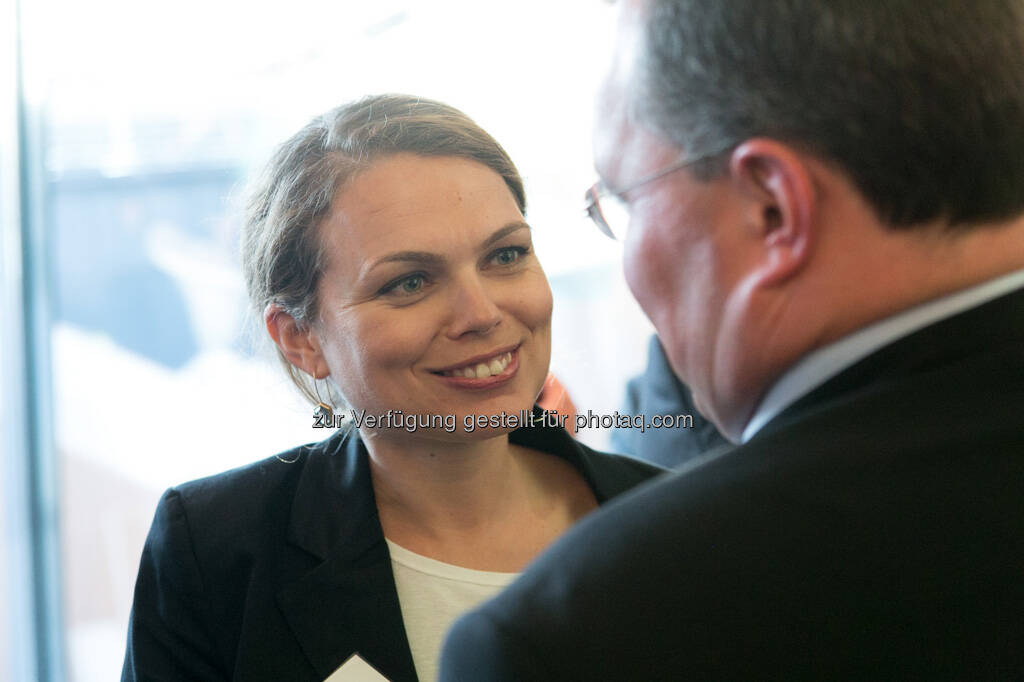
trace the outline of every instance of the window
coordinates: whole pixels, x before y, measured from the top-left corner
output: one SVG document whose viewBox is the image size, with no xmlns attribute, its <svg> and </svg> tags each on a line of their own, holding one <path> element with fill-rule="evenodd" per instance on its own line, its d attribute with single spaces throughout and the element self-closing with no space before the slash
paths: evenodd
<svg viewBox="0 0 1024 682">
<path fill-rule="evenodd" d="M 78 682 L 117 679 L 123 657 L 127 620 L 141 547 L 159 494 L 170 485 L 249 462 L 322 436 L 312 430 L 309 409 L 266 355 L 254 353 L 246 337 L 245 296 L 236 256 L 241 196 L 247 179 L 279 143 L 317 113 L 367 93 L 410 92 L 449 102 L 469 113 L 506 147 L 525 177 L 538 252 L 551 280 L 556 305 L 552 367 L 580 408 L 608 412 L 618 407 L 624 380 L 641 369 L 649 327 L 622 284 L 616 248 L 580 217 L 580 194 L 592 179 L 588 133 L 596 79 L 610 42 L 611 11 L 589 0 L 503 4 L 453 0 L 318 3 L 302 0 L 267 11 L 236 0 L 158 5 L 111 0 L 88 3 L 38 0 L 23 7 L 21 23 L 26 111 L 45 134 L 27 145 L 40 170 L 38 195 L 30 203 L 49 249 L 34 256 L 47 267 L 49 304 L 46 329 L 47 354 L 38 357 L 53 418 L 37 428 L 51 430 L 56 496 L 43 502 L 60 528 L 59 559 L 61 636 L 67 677 Z M 601 444 L 606 434 L 591 433 L 590 442 Z"/>
</svg>

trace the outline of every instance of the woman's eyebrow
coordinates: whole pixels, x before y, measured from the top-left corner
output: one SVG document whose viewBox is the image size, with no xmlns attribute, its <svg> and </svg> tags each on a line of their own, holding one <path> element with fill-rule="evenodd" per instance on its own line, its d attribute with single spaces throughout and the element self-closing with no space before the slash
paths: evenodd
<svg viewBox="0 0 1024 682">
<path fill-rule="evenodd" d="M 444 264 L 446 258 L 436 253 L 420 251 L 401 251 L 389 254 L 374 261 L 365 271 L 368 272 L 383 264 L 395 262 L 413 263 L 426 266 L 439 266 Z M 516 221 L 498 229 L 484 240 L 480 249 L 485 249 L 510 234 L 524 229 L 529 231 L 531 226 L 522 221 Z"/>
<path fill-rule="evenodd" d="M 484 240 L 481 245 L 481 249 L 485 249 L 495 243 L 512 233 L 524 229 L 528 231 L 532 228 L 524 221 L 515 221 L 497 230 Z"/>
<path fill-rule="evenodd" d="M 365 261 L 357 276 L 357 281 L 362 281 L 373 276 L 374 270 L 381 266 L 394 262 L 409 264 L 429 268 L 441 268 L 446 260 L 440 255 L 429 252 L 409 250 L 391 253 L 371 262 Z"/>
<path fill-rule="evenodd" d="M 375 261 L 369 269 L 371 270 L 379 265 L 392 262 L 411 262 L 424 265 L 438 265 L 443 264 L 445 259 L 436 253 L 417 251 L 402 251 L 389 254 Z"/>
</svg>

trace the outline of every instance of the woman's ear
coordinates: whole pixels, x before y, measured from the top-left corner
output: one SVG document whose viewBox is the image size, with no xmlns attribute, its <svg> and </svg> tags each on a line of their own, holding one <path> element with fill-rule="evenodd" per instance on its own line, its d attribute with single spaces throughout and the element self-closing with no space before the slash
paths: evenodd
<svg viewBox="0 0 1024 682">
<path fill-rule="evenodd" d="M 747 198 L 746 219 L 758 244 L 761 255 L 757 260 L 755 275 L 757 283 L 768 286 L 777 286 L 797 274 L 810 258 L 816 230 L 814 219 L 817 198 L 810 170 L 800 154 L 787 145 L 770 139 L 754 138 L 738 146 L 730 158 L 730 173 Z"/>
<path fill-rule="evenodd" d="M 269 304 L 264 311 L 264 321 L 269 334 L 286 359 L 294 366 L 304 371 L 315 379 L 324 378 L 330 374 L 317 337 L 310 325 L 301 324 L 297 321 L 278 304 Z"/>
</svg>

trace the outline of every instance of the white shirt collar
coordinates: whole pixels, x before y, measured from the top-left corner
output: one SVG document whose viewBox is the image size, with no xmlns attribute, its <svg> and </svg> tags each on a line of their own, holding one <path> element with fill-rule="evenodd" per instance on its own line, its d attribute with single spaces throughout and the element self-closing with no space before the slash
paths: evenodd
<svg viewBox="0 0 1024 682">
<path fill-rule="evenodd" d="M 942 319 L 955 315 L 1024 286 L 1024 268 L 938 299 L 913 307 L 871 324 L 804 356 L 778 379 L 766 394 L 742 433 L 740 443 L 746 443 L 770 421 L 790 405 L 843 370 L 884 346 Z"/>
</svg>

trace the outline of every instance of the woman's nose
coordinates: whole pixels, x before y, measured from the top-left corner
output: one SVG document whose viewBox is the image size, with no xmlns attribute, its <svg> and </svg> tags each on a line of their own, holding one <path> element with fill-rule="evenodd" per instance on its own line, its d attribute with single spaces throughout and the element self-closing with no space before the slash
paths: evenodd
<svg viewBox="0 0 1024 682">
<path fill-rule="evenodd" d="M 503 314 L 487 285 L 476 275 L 455 281 L 451 301 L 451 313 L 448 334 L 450 338 L 458 338 L 468 333 L 484 334 L 490 331 L 501 322 Z"/>
</svg>

